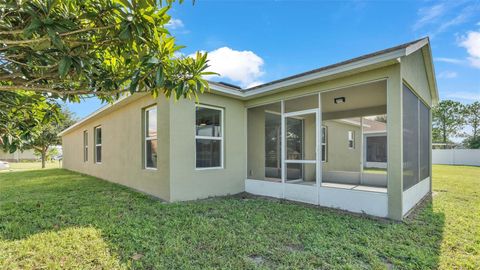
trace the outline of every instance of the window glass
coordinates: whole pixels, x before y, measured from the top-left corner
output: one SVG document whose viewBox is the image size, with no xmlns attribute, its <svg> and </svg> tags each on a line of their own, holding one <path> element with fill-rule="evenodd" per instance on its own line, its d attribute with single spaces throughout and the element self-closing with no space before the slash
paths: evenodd
<svg viewBox="0 0 480 270">
<path fill-rule="evenodd" d="M 155 106 L 150 108 L 145 109 L 145 130 L 144 134 L 145 134 L 144 140 L 145 150 L 144 163 L 146 168 L 154 169 L 157 168 L 157 110 Z"/>
<path fill-rule="evenodd" d="M 200 139 L 196 139 L 196 167 L 199 168 L 217 167 L 221 167 L 221 140 Z"/>
<path fill-rule="evenodd" d="M 146 135 L 148 137 L 156 137 L 157 135 L 157 109 L 155 108 L 150 109 L 146 110 L 146 128 L 147 126 Z"/>
<path fill-rule="evenodd" d="M 102 131 L 100 127 L 97 127 L 95 130 L 96 140 L 96 144 L 101 144 L 102 142 Z"/>
<path fill-rule="evenodd" d="M 215 109 L 205 107 L 197 106 L 196 109 L 196 136 L 202 136 L 221 137 L 221 110 Z"/>
<path fill-rule="evenodd" d="M 146 159 L 145 163 L 147 168 L 156 168 L 157 166 L 157 140 L 147 140 L 146 143 Z"/>
<path fill-rule="evenodd" d="M 96 146 L 96 150 L 95 154 L 96 152 L 95 158 L 96 156 L 96 161 L 97 163 L 101 163 L 102 159 L 101 144 L 100 146 Z"/>
<path fill-rule="evenodd" d="M 84 162 L 88 161 L 88 132 L 86 131 L 84 131 L 83 135 L 84 151 Z"/>
<path fill-rule="evenodd" d="M 196 141 L 196 168 L 218 168 L 223 167 L 223 132 L 222 128 L 223 110 L 219 108 L 214 108 L 201 105 L 196 106 L 196 135 L 195 133 Z"/>
<path fill-rule="evenodd" d="M 348 147 L 352 149 L 353 149 L 355 145 L 354 144 L 354 131 L 348 131 Z"/>
<path fill-rule="evenodd" d="M 101 127 L 96 127 L 94 131 L 95 137 L 95 162 L 97 163 L 101 163 L 102 159 L 102 131 Z"/>
<path fill-rule="evenodd" d="M 404 85 L 403 88 L 403 189 L 405 190 L 418 183 L 419 179 L 419 124 L 418 99 L 409 88 Z"/>
<path fill-rule="evenodd" d="M 369 162 L 387 162 L 387 136 L 370 136 L 366 137 L 366 161 Z"/>
</svg>

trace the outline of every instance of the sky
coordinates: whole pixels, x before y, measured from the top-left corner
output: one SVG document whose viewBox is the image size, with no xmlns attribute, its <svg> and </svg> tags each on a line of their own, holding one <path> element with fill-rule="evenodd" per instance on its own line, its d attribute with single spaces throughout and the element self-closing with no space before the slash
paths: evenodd
<svg viewBox="0 0 480 270">
<path fill-rule="evenodd" d="M 186 56 L 199 51 L 208 51 L 211 68 L 223 76 L 209 79 L 226 82 L 245 87 L 249 87 L 359 56 L 368 53 L 388 48 L 427 36 L 430 38 L 440 99 L 453 99 L 467 104 L 480 99 L 480 1 L 347 1 L 217 1 L 197 0 L 194 5 L 188 0 L 181 5 L 176 4 L 169 13 L 172 17 L 168 27 L 179 44 L 187 46 L 180 52 Z M 86 99 L 80 103 L 66 104 L 78 117 L 82 118 L 103 106 L 97 99 Z"/>
</svg>

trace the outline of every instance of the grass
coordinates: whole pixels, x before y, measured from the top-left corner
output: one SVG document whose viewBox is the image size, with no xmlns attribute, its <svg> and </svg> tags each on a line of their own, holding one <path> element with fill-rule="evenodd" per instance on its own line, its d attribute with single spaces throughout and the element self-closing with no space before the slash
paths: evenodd
<svg viewBox="0 0 480 270">
<path fill-rule="evenodd" d="M 0 173 L 11 172 L 17 172 L 31 170 L 37 170 L 41 169 L 41 162 L 9 162 L 10 168 L 6 170 L 0 170 Z M 59 168 L 61 168 L 60 164 L 57 160 L 52 162 L 46 162 L 46 169 Z"/>
<path fill-rule="evenodd" d="M 385 269 L 391 267 L 398 269 L 480 269 L 480 167 L 434 166 L 433 201 L 427 203 L 413 217 L 401 223 L 356 216 L 331 210 L 275 200 L 237 196 L 179 203 L 164 203 L 126 188 L 87 176 L 59 169 L 0 173 L 0 264 L 5 269 L 172 269 L 213 268 L 236 269 L 300 268 L 305 269 Z"/>
</svg>

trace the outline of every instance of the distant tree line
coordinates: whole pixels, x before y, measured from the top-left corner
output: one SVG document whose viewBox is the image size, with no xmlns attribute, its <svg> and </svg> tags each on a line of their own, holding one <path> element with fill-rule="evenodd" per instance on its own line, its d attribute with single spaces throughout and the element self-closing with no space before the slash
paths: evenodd
<svg viewBox="0 0 480 270">
<path fill-rule="evenodd" d="M 464 138 L 462 143 L 465 148 L 480 149 L 480 100 L 469 104 L 463 104 L 457 101 L 447 100 L 443 100 L 438 105 L 433 108 L 432 115 L 433 116 L 432 123 L 432 134 L 434 143 L 442 143 L 447 144 L 452 142 L 452 137 L 460 137 Z M 471 127 L 471 131 L 465 132 L 465 127 Z"/>
</svg>

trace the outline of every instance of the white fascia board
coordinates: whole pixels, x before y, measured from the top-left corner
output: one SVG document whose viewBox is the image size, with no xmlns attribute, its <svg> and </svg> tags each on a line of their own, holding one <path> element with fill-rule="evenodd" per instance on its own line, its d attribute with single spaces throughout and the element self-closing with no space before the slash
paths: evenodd
<svg viewBox="0 0 480 270">
<path fill-rule="evenodd" d="M 416 51 L 424 47 L 425 45 L 429 44 L 429 42 L 428 38 L 425 38 L 409 46 L 405 49 L 405 56 L 407 56 Z"/>
<path fill-rule="evenodd" d="M 426 63 L 425 68 L 426 66 L 426 71 L 428 80 L 430 87 L 431 87 L 430 92 L 432 96 L 432 102 L 434 106 L 438 104 L 439 100 L 438 88 L 437 87 L 435 72 L 435 68 L 433 62 L 432 52 L 431 51 L 430 46 L 427 46 L 426 48 L 422 50 L 422 54 Z"/>
</svg>

